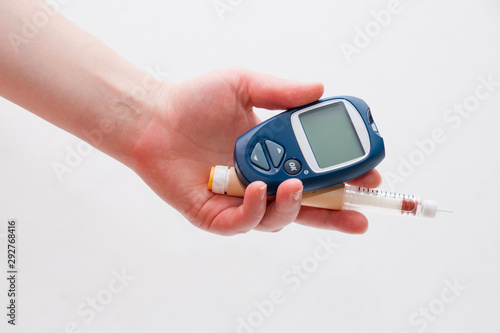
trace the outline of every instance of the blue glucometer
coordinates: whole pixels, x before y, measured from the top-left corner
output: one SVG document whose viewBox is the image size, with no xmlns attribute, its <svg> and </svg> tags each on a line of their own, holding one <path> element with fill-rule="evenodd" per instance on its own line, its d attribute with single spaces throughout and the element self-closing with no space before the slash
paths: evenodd
<svg viewBox="0 0 500 333">
<path fill-rule="evenodd" d="M 299 178 L 303 183 L 305 192 L 331 186 L 351 180 L 368 172 L 381 162 L 385 156 L 384 143 L 373 120 L 369 107 L 362 99 L 348 96 L 340 96 L 319 100 L 310 104 L 283 112 L 261 123 L 237 139 L 234 151 L 234 163 L 237 176 L 244 186 L 256 180 L 264 181 L 268 187 L 268 195 L 275 195 L 280 183 L 291 178 Z"/>
</svg>

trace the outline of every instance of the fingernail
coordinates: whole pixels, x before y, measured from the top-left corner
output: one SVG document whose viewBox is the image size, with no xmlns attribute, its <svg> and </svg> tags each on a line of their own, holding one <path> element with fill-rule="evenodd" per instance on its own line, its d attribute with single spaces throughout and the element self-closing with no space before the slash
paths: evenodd
<svg viewBox="0 0 500 333">
<path fill-rule="evenodd" d="M 266 200 L 267 194 L 267 185 L 262 186 L 259 190 L 260 192 L 260 198 L 262 201 Z"/>
<path fill-rule="evenodd" d="M 299 201 L 301 197 L 302 191 L 302 187 L 301 190 L 298 191 L 291 194 L 292 199 L 295 201 Z"/>
</svg>

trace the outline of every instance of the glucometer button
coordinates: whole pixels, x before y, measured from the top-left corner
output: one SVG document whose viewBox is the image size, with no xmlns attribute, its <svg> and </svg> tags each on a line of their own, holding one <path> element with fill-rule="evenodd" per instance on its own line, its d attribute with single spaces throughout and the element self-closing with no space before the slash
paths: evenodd
<svg viewBox="0 0 500 333">
<path fill-rule="evenodd" d="M 250 157 L 251 163 L 258 167 L 267 171 L 271 169 L 270 168 L 265 156 L 264 153 L 263 149 L 260 143 L 257 143 L 252 152 Z"/>
<path fill-rule="evenodd" d="M 266 139 L 265 143 L 272 161 L 273 166 L 277 168 L 280 164 L 284 156 L 284 148 L 278 144 L 272 141 Z"/>
<path fill-rule="evenodd" d="M 298 174 L 301 170 L 301 163 L 298 161 L 294 159 L 290 159 L 285 162 L 284 167 L 285 171 L 290 175 L 294 175 Z"/>
</svg>

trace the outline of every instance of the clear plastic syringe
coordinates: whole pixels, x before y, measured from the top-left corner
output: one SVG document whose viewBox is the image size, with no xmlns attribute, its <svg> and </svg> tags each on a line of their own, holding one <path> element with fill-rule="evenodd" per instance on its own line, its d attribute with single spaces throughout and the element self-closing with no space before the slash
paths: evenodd
<svg viewBox="0 0 500 333">
<path fill-rule="evenodd" d="M 373 189 L 362 188 L 344 184 L 340 184 L 334 186 L 317 190 L 305 192 L 303 194 L 302 205 L 321 208 L 339 210 L 344 209 L 378 211 L 386 213 L 398 214 L 419 217 L 435 217 L 437 212 L 450 212 L 437 209 L 437 203 L 432 200 L 422 200 L 421 198 L 411 195 L 399 194 Z M 217 166 L 212 168 L 207 188 L 215 193 L 243 197 L 246 188 L 241 184 L 233 168 L 229 168 L 226 166 Z"/>
<path fill-rule="evenodd" d="M 344 194 L 343 209 L 348 209 L 361 210 L 368 209 L 368 211 L 377 210 L 418 217 L 435 217 L 437 212 L 449 212 L 437 209 L 437 202 L 433 200 L 424 200 L 413 195 L 399 194 L 390 192 L 345 185 Z"/>
</svg>

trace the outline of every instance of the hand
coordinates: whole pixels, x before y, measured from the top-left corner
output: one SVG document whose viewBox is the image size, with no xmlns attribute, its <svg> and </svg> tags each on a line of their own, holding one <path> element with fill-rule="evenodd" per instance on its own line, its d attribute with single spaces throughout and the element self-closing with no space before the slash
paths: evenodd
<svg viewBox="0 0 500 333">
<path fill-rule="evenodd" d="M 280 184 L 275 201 L 267 202 L 265 183 L 258 181 L 248 185 L 244 198 L 239 198 L 214 194 L 206 188 L 211 167 L 215 165 L 232 165 L 234 144 L 237 138 L 260 122 L 253 111 L 253 107 L 281 110 L 300 106 L 318 100 L 324 91 L 320 83 L 302 83 L 281 79 L 242 69 L 226 69 L 207 74 L 178 84 L 164 84 L 155 95 L 155 107 L 150 111 L 148 123 L 131 154 L 132 167 L 159 196 L 179 211 L 194 225 L 208 231 L 224 235 L 243 233 L 253 229 L 265 231 L 277 231 L 293 221 L 313 227 L 338 230 L 351 233 L 363 233 L 367 227 L 367 219 L 356 211 L 332 211 L 300 206 L 302 187 L 300 180 L 292 179 Z M 366 187 L 376 187 L 380 182 L 380 176 L 375 170 L 351 182 Z"/>
</svg>

